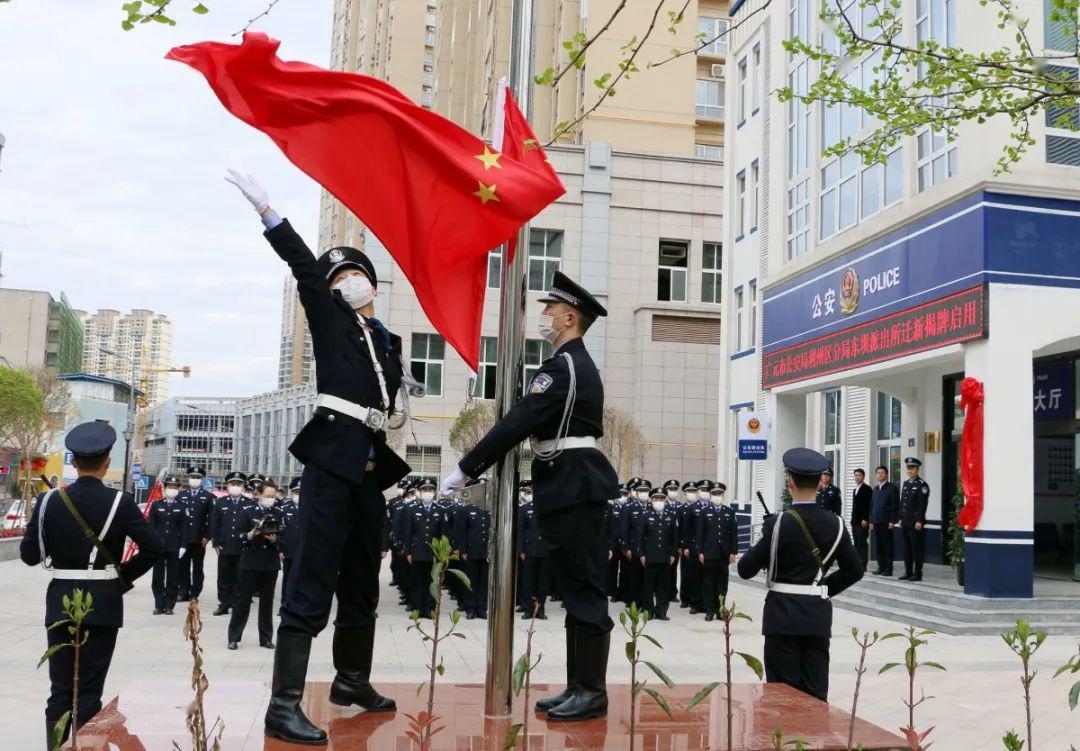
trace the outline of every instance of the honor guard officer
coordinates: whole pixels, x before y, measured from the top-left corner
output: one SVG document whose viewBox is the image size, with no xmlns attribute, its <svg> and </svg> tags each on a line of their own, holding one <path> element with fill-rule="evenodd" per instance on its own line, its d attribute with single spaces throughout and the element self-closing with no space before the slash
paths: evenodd
<svg viewBox="0 0 1080 751">
<path fill-rule="evenodd" d="M 235 527 L 243 549 L 240 561 L 239 581 L 228 628 L 228 649 L 237 650 L 249 617 L 252 596 L 257 594 L 259 601 L 258 624 L 259 642 L 261 647 L 273 649 L 273 602 L 282 555 L 279 537 L 283 526 L 281 510 L 277 501 L 277 485 L 269 480 L 260 483 L 258 504 L 242 507 Z"/>
<path fill-rule="evenodd" d="M 903 544 L 905 575 L 898 578 L 902 580 L 922 581 L 924 554 L 924 528 L 929 499 L 930 487 L 919 475 L 921 461 L 913 457 L 907 457 L 905 463 L 908 479 L 904 481 L 901 491 L 898 512 L 898 516 Z"/>
<path fill-rule="evenodd" d="M 184 531 L 185 556 L 179 560 L 179 602 L 199 598 L 204 585 L 204 568 L 205 550 L 210 537 L 210 520 L 214 499 L 213 494 L 203 488 L 205 473 L 204 468 L 192 466 L 187 469 L 187 480 L 188 488 L 181 490 L 177 499 L 184 511 L 185 516 Z"/>
<path fill-rule="evenodd" d="M 618 477 L 596 442 L 603 433 L 603 384 L 582 338 L 595 319 L 608 313 L 593 296 L 562 273 L 556 271 L 550 293 L 539 301 L 545 305 L 538 327 L 540 335 L 553 346 L 554 355 L 543 363 L 530 383 L 526 393 L 459 464 L 459 468 L 444 482 L 445 489 L 459 488 L 468 477 L 476 477 L 531 435 L 534 460 L 532 466 L 536 509 L 543 538 L 550 547 L 550 561 L 556 589 L 561 596 L 566 613 L 568 689 L 561 694 L 536 704 L 553 721 L 578 720 L 607 715 L 606 673 L 612 623 L 605 591 L 606 548 L 601 534 L 607 501 L 617 493 Z"/>
<path fill-rule="evenodd" d="M 280 548 L 282 555 L 282 590 L 281 599 L 283 608 L 288 596 L 288 582 L 289 574 L 300 540 L 299 517 L 299 508 L 301 492 L 301 478 L 295 476 L 289 484 L 289 494 L 282 502 L 280 507 L 282 527 L 279 537 Z"/>
<path fill-rule="evenodd" d="M 701 603 L 706 614 L 705 621 L 714 621 L 718 613 L 720 598 L 727 596 L 729 577 L 729 565 L 735 561 L 738 545 L 738 526 L 734 510 L 723 501 L 723 493 L 716 495 L 710 494 L 711 503 L 697 514 L 694 539 L 694 546 L 702 573 L 701 582 Z M 715 488 L 726 492 L 726 485 L 718 482 Z"/>
<path fill-rule="evenodd" d="M 819 507 L 831 511 L 839 516 L 842 515 L 842 495 L 839 487 L 833 484 L 833 470 L 828 468 L 821 474 L 820 481 L 820 486 L 816 495 L 816 502 Z"/>
<path fill-rule="evenodd" d="M 750 579 L 763 569 L 767 570 L 767 593 L 762 616 L 762 632 L 765 638 L 764 663 L 767 681 L 784 683 L 824 701 L 828 701 L 829 657 L 832 616 L 831 598 L 862 578 L 862 566 L 842 520 L 833 513 L 816 506 L 815 491 L 821 475 L 828 465 L 824 455 L 806 448 L 795 448 L 783 453 L 783 463 L 787 473 L 787 488 L 793 499 L 792 508 L 766 518 L 761 539 L 738 561 L 738 572 L 743 579 Z M 840 568 L 829 575 L 828 570 L 835 562 Z"/>
<path fill-rule="evenodd" d="M 153 503 L 150 510 L 149 521 L 151 526 L 165 543 L 165 555 L 156 561 L 153 569 L 152 588 L 155 604 L 154 614 L 173 615 L 178 592 L 179 561 L 184 555 L 184 540 L 185 516 L 184 509 L 178 500 L 181 482 L 177 475 L 168 475 L 163 478 L 164 498 Z"/>
<path fill-rule="evenodd" d="M 651 482 L 640 478 L 631 478 L 628 484 L 631 490 L 631 498 L 623 515 L 620 535 L 623 545 L 624 564 L 623 569 L 625 584 L 622 599 L 627 605 L 632 603 L 643 604 L 644 568 L 640 561 L 641 555 L 640 551 L 636 546 L 642 516 L 649 507 L 648 503 L 652 488 Z"/>
<path fill-rule="evenodd" d="M 431 547 L 431 542 L 445 534 L 445 519 L 443 510 L 435 503 L 435 479 L 425 478 L 419 483 L 420 502 L 413 506 L 405 518 L 403 527 L 403 541 L 407 561 L 410 567 L 411 585 L 410 601 L 415 610 L 419 611 L 421 618 L 431 618 L 435 603 L 430 591 L 434 552 Z"/>
<path fill-rule="evenodd" d="M 530 500 L 519 507 L 517 525 L 519 558 L 523 562 L 522 587 L 523 594 L 522 598 L 525 609 L 524 616 L 531 617 L 534 613 L 537 619 L 546 620 L 545 606 L 550 587 L 549 566 L 550 549 L 542 535 L 534 502 Z"/>
<path fill-rule="evenodd" d="M 102 481 L 110 467 L 109 454 L 117 437 L 115 431 L 105 420 L 80 424 L 67 433 L 65 444 L 79 477 L 65 489 L 53 489 L 39 496 L 20 546 L 20 558 L 29 566 L 40 564 L 53 575 L 46 594 L 45 622 L 50 650 L 55 650 L 48 659 L 51 688 L 45 711 L 47 747 L 51 749 L 54 725 L 72 708 L 74 677 L 73 650 L 58 648 L 72 639 L 66 628 L 47 628 L 67 618 L 61 602 L 79 589 L 92 598 L 92 606 L 84 621 L 83 645 L 80 649 L 78 711 L 79 726 L 89 721 L 102 707 L 101 696 L 117 639 L 118 629 L 123 626 L 123 594 L 131 589 L 133 581 L 148 571 L 164 553 L 163 541 L 151 528 L 130 495 L 107 488 Z M 127 536 L 138 545 L 138 552 L 130 559 L 120 564 Z M 62 733 L 65 741 L 70 727 Z"/>
<path fill-rule="evenodd" d="M 481 506 L 473 504 L 468 506 L 465 515 L 465 531 L 461 554 L 471 586 L 465 592 L 464 605 L 468 619 L 483 618 L 487 617 L 489 567 L 488 548 L 491 526 L 491 515 L 489 510 Z M 473 482 L 478 485 L 487 482 L 481 479 Z"/>
<path fill-rule="evenodd" d="M 300 708 L 313 638 L 327 626 L 335 594 L 338 602 L 332 658 L 337 672 L 329 701 L 344 706 L 355 704 L 369 711 L 395 711 L 396 703 L 376 693 L 370 684 L 381 561 L 381 532 L 386 503 L 383 492 L 409 473 L 409 467 L 386 443 L 386 427 L 397 410 L 397 396 L 405 383 L 414 395 L 423 395 L 422 385 L 407 380 L 402 362 L 402 341 L 374 317 L 378 282 L 374 265 L 360 249 L 338 246 L 316 258 L 288 222 L 270 208 L 267 192 L 252 179 L 231 171 L 230 179 L 258 211 L 266 228 L 265 236 L 279 257 L 290 266 L 312 338 L 318 394 L 314 414 L 290 446 L 291 453 L 304 465 L 302 484 L 305 500 L 300 507 L 301 542 L 290 571 L 289 599 L 282 612 L 275 655 L 272 693 L 265 719 L 266 736 L 319 746 L 327 743 L 326 732 L 311 723 Z"/>
<path fill-rule="evenodd" d="M 247 478 L 242 472 L 234 471 L 227 474 L 225 478 L 227 496 L 215 499 L 211 521 L 211 539 L 218 557 L 217 585 L 218 607 L 212 614 L 217 616 L 228 615 L 235 599 L 239 576 L 239 563 L 243 548 L 237 534 L 239 530 L 237 526 L 242 508 L 252 502 L 242 496 L 247 486 Z"/>
<path fill-rule="evenodd" d="M 675 563 L 678 545 L 678 529 L 675 515 L 666 510 L 667 491 L 661 486 L 652 490 L 650 494 L 650 508 L 641 516 L 635 547 L 644 570 L 642 604 L 651 617 L 660 620 L 670 620 L 667 613 L 671 597 L 671 587 L 670 572 Z"/>
</svg>

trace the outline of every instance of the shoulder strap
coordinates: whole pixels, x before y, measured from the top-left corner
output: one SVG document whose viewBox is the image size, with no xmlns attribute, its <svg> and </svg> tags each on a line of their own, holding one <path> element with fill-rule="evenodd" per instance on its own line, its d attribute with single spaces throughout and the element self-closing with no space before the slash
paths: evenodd
<svg viewBox="0 0 1080 751">
<path fill-rule="evenodd" d="M 59 496 L 76 522 L 82 530 L 85 536 L 92 544 L 95 550 L 91 552 L 91 562 L 95 559 L 94 551 L 100 552 L 107 565 L 116 566 L 116 562 L 111 553 L 89 526 L 85 519 L 78 511 L 65 491 L 61 488 L 57 490 Z M 111 520 L 119 501 L 119 492 L 109 516 Z"/>
<path fill-rule="evenodd" d="M 115 496 L 107 518 L 101 531 L 98 535 L 99 539 L 106 536 L 113 521 L 122 496 L 122 491 L 118 491 Z M 94 546 L 90 552 L 87 569 L 93 570 L 98 551 L 98 547 Z"/>
<path fill-rule="evenodd" d="M 787 509 L 784 514 L 789 515 L 795 519 L 799 525 L 810 547 L 810 551 L 814 557 L 819 569 L 823 568 L 823 559 L 821 558 L 820 549 L 817 545 L 805 522 L 795 509 Z"/>
<path fill-rule="evenodd" d="M 56 488 L 49 490 L 44 496 L 41 501 L 38 510 L 38 540 L 41 566 L 47 570 L 52 570 L 51 559 L 46 553 L 44 539 L 44 529 L 45 513 L 49 499 L 56 493 Z"/>
</svg>

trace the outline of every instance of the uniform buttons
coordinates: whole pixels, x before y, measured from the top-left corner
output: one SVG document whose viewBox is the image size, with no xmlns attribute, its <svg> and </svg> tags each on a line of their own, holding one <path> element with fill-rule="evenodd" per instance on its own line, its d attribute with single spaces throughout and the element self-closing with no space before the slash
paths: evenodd
<svg viewBox="0 0 1080 751">
<path fill-rule="evenodd" d="M 336 420 L 336 416 L 332 413 L 327 416 L 328 421 L 332 422 Z"/>
</svg>

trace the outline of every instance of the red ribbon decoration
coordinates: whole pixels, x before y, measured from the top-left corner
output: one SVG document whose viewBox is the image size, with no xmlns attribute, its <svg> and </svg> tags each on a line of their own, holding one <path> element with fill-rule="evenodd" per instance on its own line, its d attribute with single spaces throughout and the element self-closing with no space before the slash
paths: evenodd
<svg viewBox="0 0 1080 751">
<path fill-rule="evenodd" d="M 965 377 L 960 384 L 960 408 L 965 411 L 965 421 L 960 443 L 960 472 L 965 501 L 958 518 L 959 525 L 967 532 L 973 531 L 981 518 L 984 502 L 984 463 L 983 459 L 984 431 L 983 408 L 985 397 L 983 383 L 974 378 Z"/>
</svg>

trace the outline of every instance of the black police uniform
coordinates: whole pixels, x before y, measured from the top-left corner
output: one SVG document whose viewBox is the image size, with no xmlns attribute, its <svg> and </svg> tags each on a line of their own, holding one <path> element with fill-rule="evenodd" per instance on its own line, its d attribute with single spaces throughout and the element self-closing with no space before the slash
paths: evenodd
<svg viewBox="0 0 1080 751">
<path fill-rule="evenodd" d="M 842 495 L 839 487 L 833 484 L 830 477 L 830 482 L 818 489 L 816 497 L 816 502 L 819 507 L 830 511 L 838 515 L 842 515 Z"/>
<path fill-rule="evenodd" d="M 267 508 L 258 503 L 242 508 L 236 526 L 238 539 L 243 548 L 240 562 L 240 573 L 237 591 L 228 628 L 228 641 L 231 649 L 240 642 L 249 616 L 252 596 L 257 594 L 259 600 L 258 627 L 260 646 L 273 648 L 273 604 L 281 558 L 280 533 L 283 526 L 281 506 L 277 504 Z"/>
<path fill-rule="evenodd" d="M 32 566 L 43 562 L 42 541 L 46 559 L 50 558 L 54 573 L 46 592 L 45 627 L 66 619 L 61 602 L 78 588 L 93 597 L 92 607 L 83 624 L 90 637 L 80 649 L 78 720 L 82 726 L 102 708 L 101 696 L 117 639 L 118 629 L 123 626 L 123 593 L 164 554 L 164 544 L 145 519 L 130 494 L 121 494 L 117 504 L 117 491 L 107 487 L 97 478 L 83 475 L 64 489 L 74 506 L 117 563 L 118 578 L 86 580 L 64 578 L 88 569 L 93 545 L 55 490 L 39 495 L 19 549 L 22 561 Z M 45 712 L 47 738 L 51 737 L 52 726 L 72 707 L 74 670 L 72 649 L 64 648 L 49 657 L 50 693 Z M 78 425 L 66 435 L 65 444 L 78 463 L 80 457 L 96 457 L 108 452 L 117 438 L 114 430 L 103 421 Z M 47 630 L 47 643 L 51 647 L 71 641 L 71 635 L 64 627 Z M 138 545 L 138 552 L 127 561 L 121 563 L 127 537 Z M 102 576 L 109 563 L 99 551 L 93 563 L 96 576 Z M 116 502 L 116 511 L 105 535 L 100 534 Z M 46 495 L 52 495 L 46 504 L 41 503 Z"/>
<path fill-rule="evenodd" d="M 177 498 L 185 512 L 184 539 L 185 554 L 179 561 L 179 600 L 199 599 L 204 586 L 204 566 L 206 545 L 210 537 L 210 519 L 215 498 L 213 494 L 201 487 L 195 491 L 189 488 L 181 490 Z M 192 467 L 188 471 L 188 479 L 197 477 L 201 480 L 206 475 L 201 469 Z"/>
<path fill-rule="evenodd" d="M 465 572 L 470 582 L 470 588 L 466 590 L 463 604 L 468 618 L 487 618 L 487 612 L 489 581 L 489 567 L 488 548 L 491 526 L 491 512 L 483 507 L 475 505 L 466 506 L 464 540 L 461 547 L 461 552 L 465 566 Z"/>
<path fill-rule="evenodd" d="M 665 504 L 665 510 L 674 517 L 676 526 L 676 563 L 670 567 L 669 575 L 671 580 L 671 601 L 676 600 L 680 592 L 679 583 L 680 564 L 682 546 L 681 531 L 681 520 L 685 504 L 678 500 L 680 486 L 677 480 L 671 479 L 664 483 L 663 488 L 666 492 Z"/>
<path fill-rule="evenodd" d="M 522 601 L 526 608 L 526 616 L 532 616 L 535 607 L 536 618 L 546 619 L 545 607 L 550 585 L 549 567 L 550 549 L 542 535 L 534 501 L 519 505 L 517 523 L 518 545 L 519 555 L 523 563 L 522 570 Z"/>
<path fill-rule="evenodd" d="M 680 586 L 678 596 L 681 608 L 689 608 L 694 595 L 695 583 L 690 569 L 691 559 L 691 549 L 694 545 L 695 525 L 695 515 L 697 511 L 697 498 L 693 500 L 687 500 L 681 505 L 678 516 L 680 558 L 679 562 L 680 578 Z M 694 482 L 686 482 L 682 488 L 685 498 L 688 491 L 696 491 L 698 485 Z"/>
<path fill-rule="evenodd" d="M 445 516 L 441 508 L 433 502 L 427 504 L 420 502 L 411 508 L 404 520 L 403 529 L 403 545 L 410 562 L 411 590 L 410 601 L 420 613 L 421 617 L 431 618 L 435 603 L 430 591 L 434 554 L 429 543 L 445 534 Z"/>
<path fill-rule="evenodd" d="M 397 707 L 394 702 L 378 695 L 370 685 L 381 562 L 381 537 L 386 506 L 384 492 L 407 474 L 410 467 L 387 446 L 385 429 L 367 411 L 365 420 L 325 406 L 318 406 L 289 449 L 304 466 L 301 482 L 304 496 L 299 515 L 300 543 L 290 568 L 289 597 L 282 611 L 275 657 L 273 689 L 265 720 L 266 735 L 292 741 L 324 744 L 327 735 L 309 721 L 300 709 L 312 639 L 327 625 L 335 593 L 338 601 L 332 655 L 337 673 L 329 695 L 332 702 L 386 712 Z M 317 260 L 286 219 L 267 230 L 264 235 L 292 272 L 311 335 L 318 395 L 350 403 L 350 410 L 376 410 L 393 415 L 403 379 L 401 339 L 374 319 L 362 319 L 339 293 L 330 291 L 329 280 L 339 270 L 352 267 L 364 271 L 373 287 L 378 286 L 374 266 L 360 250 L 333 247 Z"/>
<path fill-rule="evenodd" d="M 889 527 L 897 521 L 899 498 L 896 485 L 886 480 L 883 484 L 873 486 L 870 521 L 874 537 L 877 566 L 876 574 L 891 576 L 893 572 L 894 553 L 893 548 L 893 530 Z"/>
<path fill-rule="evenodd" d="M 243 548 L 237 536 L 240 512 L 244 506 L 252 504 L 255 500 L 239 496 L 226 495 L 215 499 L 211 516 L 210 537 L 218 555 L 217 594 L 219 604 L 213 615 L 228 615 L 236 596 L 239 576 L 239 563 Z M 226 482 L 246 481 L 246 477 L 241 472 L 232 472 L 226 475 Z"/>
<path fill-rule="evenodd" d="M 862 565 L 841 520 L 833 513 L 820 508 L 812 501 L 794 503 L 791 509 L 780 515 L 771 515 L 764 521 L 762 538 L 739 559 L 738 572 L 743 579 L 750 579 L 763 569 L 771 570 L 772 587 L 767 593 L 762 616 L 762 632 L 765 637 L 764 664 L 767 681 L 785 683 L 826 702 L 828 696 L 830 643 L 832 620 L 832 603 L 818 594 L 781 592 L 779 587 L 794 585 L 800 589 L 819 581 L 821 592 L 831 598 L 862 578 Z M 827 465 L 826 457 L 809 449 L 792 449 L 784 453 L 783 463 L 790 473 L 804 477 L 813 482 Z M 780 518 L 784 519 L 777 538 L 775 559 L 770 561 L 774 532 Z M 796 515 L 801 518 L 808 531 L 803 530 Z M 827 573 L 834 562 L 839 570 Z M 834 546 L 839 533 L 839 544 Z"/>
<path fill-rule="evenodd" d="M 900 578 L 921 582 L 924 558 L 924 535 L 930 488 L 923 478 L 906 479 L 901 488 L 899 505 L 897 514 L 900 526 L 905 570 L 905 576 Z M 919 468 L 921 464 L 920 460 L 908 458 L 905 466 Z M 922 527 L 916 530 L 917 523 Z"/>
<path fill-rule="evenodd" d="M 667 612 L 671 598 L 671 586 L 670 571 L 674 565 L 678 546 L 678 529 L 675 515 L 665 510 L 657 511 L 652 506 L 642 514 L 634 547 L 640 562 L 643 558 L 644 573 L 641 606 L 647 610 L 652 617 L 662 620 L 668 620 Z"/>
<path fill-rule="evenodd" d="M 698 513 L 695 528 L 695 546 L 702 569 L 702 592 L 701 601 L 708 621 L 714 620 L 718 612 L 720 598 L 725 597 L 728 591 L 730 556 L 736 553 L 738 548 L 738 527 L 734 511 L 727 505 L 712 504 Z"/>
<path fill-rule="evenodd" d="M 287 601 L 289 573 L 300 541 L 299 532 L 299 503 L 292 498 L 292 493 L 299 492 L 301 487 L 300 478 L 294 478 L 289 487 L 290 495 L 285 498 L 280 505 L 282 528 L 279 534 L 280 549 L 283 557 L 282 562 L 282 573 L 281 577 L 282 587 L 281 597 L 282 605 Z"/>
<path fill-rule="evenodd" d="M 170 500 L 163 498 L 151 503 L 149 521 L 151 526 L 165 543 L 165 555 L 154 563 L 152 581 L 152 589 L 155 605 L 155 614 L 171 614 L 177 601 L 179 586 L 179 553 L 184 544 L 183 540 L 185 521 L 184 508 L 177 499 Z"/>
<path fill-rule="evenodd" d="M 637 498 L 637 490 L 648 490 L 647 484 L 642 484 L 630 492 L 632 499 L 628 501 L 622 515 L 620 537 L 622 544 L 624 562 L 621 571 L 622 590 L 620 598 L 626 604 L 636 603 L 640 606 L 643 602 L 644 568 L 640 560 L 641 552 L 636 546 L 642 517 L 649 507 L 648 503 Z"/>
<path fill-rule="evenodd" d="M 612 623 L 604 584 L 607 550 L 597 531 L 602 529 L 607 500 L 615 496 L 619 482 L 610 462 L 598 448 L 569 448 L 550 459 L 534 456 L 531 475 L 541 532 L 550 549 L 550 564 L 566 615 L 568 653 L 568 691 L 536 706 L 549 710 L 548 718 L 555 721 L 580 719 L 606 714 L 606 669 Z M 477 477 L 530 435 L 544 441 L 557 439 L 568 401 L 572 407 L 565 436 L 601 438 L 603 431 L 604 393 L 600 375 L 581 338 L 564 342 L 540 367 L 523 397 L 458 464 L 466 476 Z M 588 292 L 557 271 L 550 292 L 539 302 L 568 304 L 588 317 L 606 316 L 606 311 Z M 576 378 L 576 391 L 571 393 L 570 358 Z M 556 698 L 564 699 L 560 706 L 549 707 Z"/>
<path fill-rule="evenodd" d="M 626 498 L 609 499 L 604 520 L 604 538 L 609 554 L 606 572 L 605 585 L 605 592 L 613 602 L 618 601 L 620 564 L 623 559 L 621 543 L 619 533 Z M 619 491 L 621 496 L 624 489 L 621 485 Z"/>
</svg>

